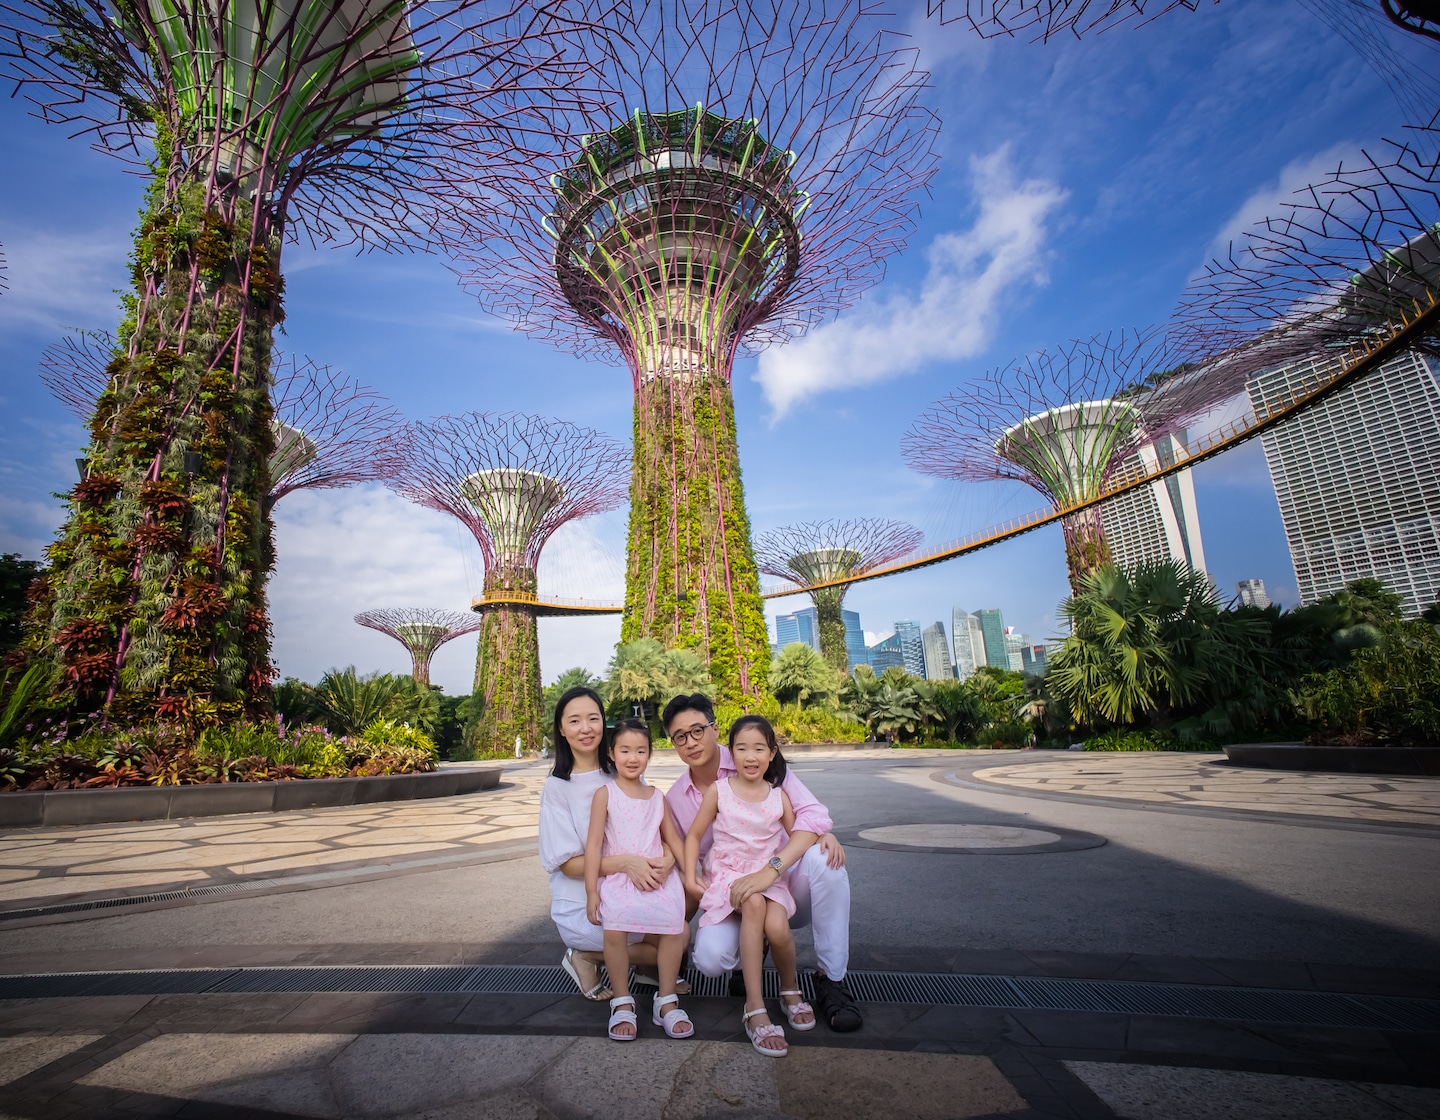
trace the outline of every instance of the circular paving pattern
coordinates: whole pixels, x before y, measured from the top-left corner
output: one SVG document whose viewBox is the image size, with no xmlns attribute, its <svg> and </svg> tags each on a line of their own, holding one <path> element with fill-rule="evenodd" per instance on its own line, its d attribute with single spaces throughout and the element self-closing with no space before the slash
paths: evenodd
<svg viewBox="0 0 1440 1120">
<path fill-rule="evenodd" d="M 1033 854 L 1079 850 L 1101 846 L 1107 841 L 1102 837 L 1078 831 L 1053 827 L 1042 828 L 957 822 L 937 822 L 864 826 L 840 831 L 841 840 L 848 845 L 892 851 L 923 852 L 942 854 Z"/>
</svg>

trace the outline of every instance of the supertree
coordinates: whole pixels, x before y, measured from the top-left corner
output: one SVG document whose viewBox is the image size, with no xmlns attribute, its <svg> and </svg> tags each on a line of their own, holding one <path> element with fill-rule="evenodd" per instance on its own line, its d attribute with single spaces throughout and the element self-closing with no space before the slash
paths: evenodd
<svg viewBox="0 0 1440 1120">
<path fill-rule="evenodd" d="M 452 515 L 470 531 L 479 546 L 486 566 L 475 688 L 483 700 L 479 737 L 483 750 L 508 749 L 517 735 L 527 744 L 538 744 L 541 693 L 536 616 L 539 604 L 536 570 L 543 547 L 560 525 L 618 507 L 624 500 L 629 461 L 627 448 L 602 433 L 570 423 L 521 413 L 472 413 L 413 423 L 396 433 L 386 462 L 390 486 L 416 504 Z"/>
<path fill-rule="evenodd" d="M 583 68 L 557 36 L 572 29 L 525 0 L 452 0 L 403 4 L 365 0 L 126 0 L 36 0 L 0 5 L 0 59 L 43 118 L 69 125 L 101 147 L 152 169 L 133 254 L 133 281 L 104 392 L 91 419 L 85 476 L 69 495 L 69 510 L 32 609 L 24 643 L 28 656 L 54 665 L 57 701 L 107 705 L 119 719 L 163 719 L 191 726 L 268 712 L 272 670 L 265 586 L 274 557 L 265 503 L 274 436 L 268 378 L 273 327 L 284 318 L 280 250 L 286 235 L 384 248 L 434 243 L 435 215 L 498 184 L 523 154 L 517 147 L 530 101 L 575 96 Z"/>
<path fill-rule="evenodd" d="M 412 660 L 412 676 L 418 685 L 428 687 L 430 682 L 430 662 L 437 649 L 447 642 L 481 628 L 482 619 L 474 614 L 435 608 L 393 608 L 360 612 L 353 617 L 356 623 L 388 635 L 404 645 Z"/>
<path fill-rule="evenodd" d="M 738 457 L 731 379 L 735 359 L 799 333 L 844 307 L 882 276 L 886 258 L 902 246 L 935 165 L 936 119 L 918 101 L 927 77 L 861 0 L 637 0 L 617 12 L 600 69 L 618 104 L 634 111 L 598 133 L 567 113 L 554 114 L 549 178 L 538 178 L 470 254 L 466 281 L 488 309 L 570 352 L 625 361 L 635 393 L 634 449 L 623 640 L 649 637 L 702 654 L 721 698 L 755 697 L 765 692 L 769 652 Z"/>
<path fill-rule="evenodd" d="M 273 408 L 271 419 L 273 448 L 267 462 L 269 486 L 263 502 L 267 514 L 285 494 L 302 489 L 336 488 L 385 479 L 380 460 L 384 440 L 404 418 L 400 413 L 374 390 L 330 367 L 273 351 L 270 386 Z M 105 331 L 73 331 L 42 352 L 40 377 L 56 398 L 81 420 L 90 420 L 112 377 L 107 368 L 115 353 L 114 342 Z"/>
<path fill-rule="evenodd" d="M 972 385 L 935 402 L 917 420 L 902 440 L 902 456 L 913 469 L 931 476 L 972 481 L 1018 480 L 1043 493 L 1058 510 L 1098 496 L 1126 458 L 1144 443 L 1159 437 L 1217 401 L 1213 384 L 1176 359 L 1158 331 L 1151 330 L 1100 335 L 1036 353 L 990 373 Z M 1089 506 L 1062 519 L 1070 581 L 1077 590 L 1084 575 L 1110 560 L 1099 506 Z"/>
<path fill-rule="evenodd" d="M 822 583 L 830 586 L 812 588 L 809 593 L 815 607 L 822 656 L 841 673 L 850 671 L 841 606 L 850 584 L 843 581 L 913 551 L 923 540 L 924 533 L 909 524 L 892 520 L 871 518 L 809 522 L 780 528 L 759 537 L 755 551 L 759 570 L 806 587 Z"/>
<path fill-rule="evenodd" d="M 1241 391 L 1247 378 L 1260 371 L 1329 352 L 1337 355 L 1406 319 L 1422 318 L 1418 347 L 1440 355 L 1440 167 L 1440 131 L 1418 128 L 1408 142 L 1386 142 L 1378 157 L 1368 153 L 1294 195 L 1281 214 L 1258 224 L 1190 284 L 1173 319 L 1172 338 L 1192 353 L 1219 353 L 1208 375 Z"/>
</svg>

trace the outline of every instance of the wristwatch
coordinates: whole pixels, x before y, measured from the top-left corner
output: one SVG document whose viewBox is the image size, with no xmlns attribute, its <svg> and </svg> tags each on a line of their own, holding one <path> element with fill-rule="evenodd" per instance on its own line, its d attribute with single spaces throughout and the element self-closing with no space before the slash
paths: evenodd
<svg viewBox="0 0 1440 1120">
<path fill-rule="evenodd" d="M 784 870 L 784 865 L 778 854 L 770 858 L 767 862 L 767 866 L 776 872 L 777 875 L 782 874 Z"/>
</svg>

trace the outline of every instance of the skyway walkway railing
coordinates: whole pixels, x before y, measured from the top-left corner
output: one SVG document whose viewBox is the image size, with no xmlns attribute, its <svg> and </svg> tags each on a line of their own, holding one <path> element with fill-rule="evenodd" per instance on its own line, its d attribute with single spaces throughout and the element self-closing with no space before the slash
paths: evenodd
<svg viewBox="0 0 1440 1120">
<path fill-rule="evenodd" d="M 1440 304 L 1430 292 L 1428 305 L 1415 304 L 1414 312 L 1367 344 L 1354 346 L 1341 358 L 1327 363 L 1317 363 L 1308 376 L 1287 389 L 1281 397 L 1255 413 L 1206 434 L 1177 449 L 1173 462 L 1148 466 L 1137 460 L 1109 480 L 1102 492 L 1088 499 L 1061 507 L 1032 512 L 953 541 L 916 552 L 899 559 L 852 576 L 806 585 L 771 585 L 762 589 L 763 598 L 777 598 L 890 576 L 955 559 L 1030 532 L 1187 469 L 1278 426 L 1320 403 L 1328 396 L 1403 353 L 1440 322 Z"/>
<path fill-rule="evenodd" d="M 528 606 L 543 614 L 615 614 L 623 612 L 623 602 L 613 600 L 587 599 L 583 597 L 572 598 L 519 591 L 491 591 L 472 598 L 472 610 L 479 611 L 489 607 L 508 605 Z"/>
</svg>

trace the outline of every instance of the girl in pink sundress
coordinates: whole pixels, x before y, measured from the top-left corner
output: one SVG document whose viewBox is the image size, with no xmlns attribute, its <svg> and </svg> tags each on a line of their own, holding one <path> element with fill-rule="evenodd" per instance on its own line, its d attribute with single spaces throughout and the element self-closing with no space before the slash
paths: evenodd
<svg viewBox="0 0 1440 1120">
<path fill-rule="evenodd" d="M 629 991 L 628 933 L 659 934 L 657 957 L 658 993 L 652 1003 L 652 1020 L 671 1038 L 690 1038 L 694 1026 L 680 1006 L 675 988 L 688 937 L 682 881 L 674 869 L 658 889 L 641 892 L 624 872 L 600 877 L 601 859 L 614 855 L 638 855 L 651 860 L 662 855 L 662 845 L 678 858 L 684 849 L 679 830 L 667 812 L 662 794 L 642 781 L 652 751 L 648 727 L 642 720 L 626 719 L 617 723 L 609 749 L 602 743 L 599 754 L 612 760 L 616 774 L 614 782 L 595 791 L 584 860 L 588 920 L 603 927 L 603 953 L 613 992 L 608 1034 L 613 1041 L 632 1041 L 639 1032 L 634 998 Z"/>
<path fill-rule="evenodd" d="M 686 838 L 683 864 L 688 889 L 697 894 L 702 892 L 700 926 L 716 924 L 738 910 L 741 916 L 740 955 L 746 990 L 746 1009 L 741 1022 L 756 1051 L 773 1058 L 789 1053 L 782 1028 L 771 1023 L 763 1003 L 762 973 L 767 940 L 780 979 L 782 1007 L 794 1030 L 814 1029 L 814 1014 L 799 990 L 794 942 L 788 922 L 797 908 L 781 873 L 780 854 L 795 823 L 794 807 L 781 787 L 787 768 L 769 721 L 755 714 L 738 718 L 730 729 L 729 746 L 737 773 L 714 783 L 707 791 Z M 772 885 L 762 891 L 739 882 L 769 866 L 777 875 Z M 697 871 L 699 844 L 713 822 L 713 842 L 701 878 Z"/>
</svg>

